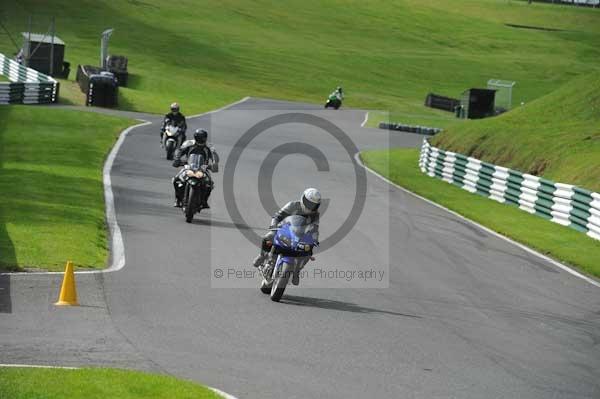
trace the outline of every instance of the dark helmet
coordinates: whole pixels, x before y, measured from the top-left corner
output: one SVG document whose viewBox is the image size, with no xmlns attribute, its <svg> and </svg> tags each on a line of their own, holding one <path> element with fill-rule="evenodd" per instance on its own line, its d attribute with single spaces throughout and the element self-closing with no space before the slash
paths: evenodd
<svg viewBox="0 0 600 399">
<path fill-rule="evenodd" d="M 341 86 L 338 86 L 336 90 L 339 92 L 342 92 L 343 90 Z"/>
<path fill-rule="evenodd" d="M 208 136 L 208 132 L 206 130 L 202 129 L 197 129 L 194 133 L 194 139 L 197 145 L 205 145 L 207 141 Z"/>
<path fill-rule="evenodd" d="M 176 102 L 175 102 L 171 104 L 170 107 L 171 112 L 173 112 L 175 113 L 180 111 L 180 107 L 178 103 Z"/>
</svg>

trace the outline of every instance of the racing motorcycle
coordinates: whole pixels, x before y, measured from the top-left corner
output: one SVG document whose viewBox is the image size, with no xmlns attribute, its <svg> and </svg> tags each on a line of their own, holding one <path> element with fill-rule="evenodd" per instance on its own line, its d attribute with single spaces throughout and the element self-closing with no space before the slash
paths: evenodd
<svg viewBox="0 0 600 399">
<path fill-rule="evenodd" d="M 200 154 L 193 154 L 188 158 L 188 163 L 184 175 L 184 180 L 185 184 L 182 208 L 187 223 L 191 223 L 195 214 L 200 212 L 203 209 L 201 205 L 205 199 L 203 197 L 207 191 L 213 184 L 209 171 L 211 167 L 204 164 L 204 157 Z"/>
<path fill-rule="evenodd" d="M 181 146 L 183 135 L 180 127 L 170 124 L 166 126 L 165 131 L 163 137 L 163 146 L 166 152 L 166 160 L 172 160 L 176 149 Z"/>
<path fill-rule="evenodd" d="M 330 107 L 334 108 L 335 110 L 339 109 L 342 104 L 342 101 L 339 95 L 332 93 L 328 98 L 327 102 L 325 104 L 324 108 L 326 109 Z"/>
<path fill-rule="evenodd" d="M 299 215 L 293 215 L 285 218 L 276 229 L 270 253 L 259 268 L 262 278 L 259 289 L 265 294 L 269 294 L 272 301 L 279 302 L 291 276 L 293 285 L 298 285 L 301 271 L 309 260 L 314 260 L 312 253 L 314 247 L 318 246 L 318 225 L 310 222 L 306 217 Z"/>
</svg>

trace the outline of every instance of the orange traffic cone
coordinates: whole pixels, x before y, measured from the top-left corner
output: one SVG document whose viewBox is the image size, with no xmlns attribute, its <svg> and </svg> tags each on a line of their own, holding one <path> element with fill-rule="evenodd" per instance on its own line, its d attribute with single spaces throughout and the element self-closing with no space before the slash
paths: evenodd
<svg viewBox="0 0 600 399">
<path fill-rule="evenodd" d="M 66 267 L 63 280 L 58 302 L 55 303 L 55 305 L 60 306 L 78 306 L 76 287 L 75 281 L 75 277 L 73 269 L 73 264 L 71 261 L 67 261 Z"/>
</svg>

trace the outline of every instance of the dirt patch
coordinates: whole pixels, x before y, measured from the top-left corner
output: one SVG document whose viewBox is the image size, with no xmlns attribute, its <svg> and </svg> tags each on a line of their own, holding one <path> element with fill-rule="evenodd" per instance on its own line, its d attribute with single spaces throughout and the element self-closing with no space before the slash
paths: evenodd
<svg viewBox="0 0 600 399">
<path fill-rule="evenodd" d="M 545 170 L 548 166 L 548 161 L 544 159 L 538 159 L 534 161 L 534 163 L 528 168 L 528 173 L 537 176 L 542 176 Z"/>
</svg>

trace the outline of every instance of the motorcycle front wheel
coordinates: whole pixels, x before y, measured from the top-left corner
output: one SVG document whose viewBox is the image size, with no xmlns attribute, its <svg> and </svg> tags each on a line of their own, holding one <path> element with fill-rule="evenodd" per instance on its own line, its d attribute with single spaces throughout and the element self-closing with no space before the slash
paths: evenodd
<svg viewBox="0 0 600 399">
<path fill-rule="evenodd" d="M 191 223 L 196 209 L 198 209 L 198 204 L 200 193 L 200 191 L 193 187 L 189 187 L 187 199 L 185 203 L 185 207 L 184 211 L 186 220 L 187 223 Z"/>
<path fill-rule="evenodd" d="M 283 263 L 281 267 L 277 272 L 277 276 L 276 276 L 272 285 L 270 293 L 270 297 L 272 301 L 279 302 L 282 297 L 288 282 L 290 276 L 292 272 L 292 268 L 288 263 Z"/>
<path fill-rule="evenodd" d="M 172 140 L 168 140 L 166 144 L 166 159 L 169 160 L 173 160 L 174 153 L 175 149 L 175 144 Z"/>
</svg>

